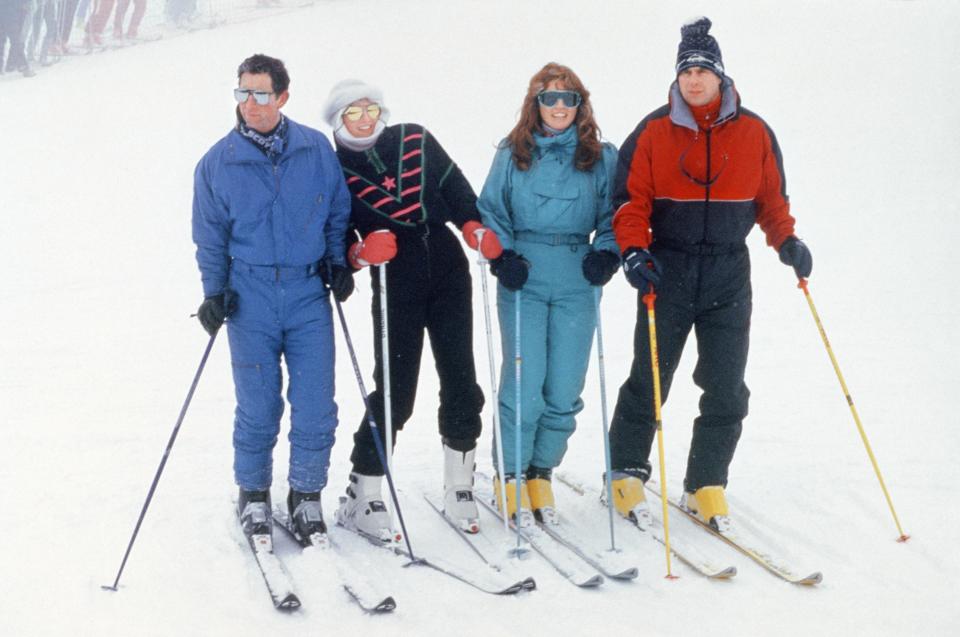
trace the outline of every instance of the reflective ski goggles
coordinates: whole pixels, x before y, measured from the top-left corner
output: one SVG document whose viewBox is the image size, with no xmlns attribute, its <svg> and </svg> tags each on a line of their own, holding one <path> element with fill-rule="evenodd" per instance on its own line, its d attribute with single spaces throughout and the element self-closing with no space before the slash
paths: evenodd
<svg viewBox="0 0 960 637">
<path fill-rule="evenodd" d="M 234 91 L 234 97 L 239 104 L 244 104 L 252 94 L 256 103 L 257 104 L 262 106 L 268 104 L 270 100 L 270 96 L 274 94 L 273 92 L 261 91 L 237 88 Z"/>
<path fill-rule="evenodd" d="M 561 101 L 563 106 L 570 108 L 574 108 L 579 106 L 582 100 L 582 96 L 578 92 L 569 90 L 551 90 L 540 92 L 537 96 L 538 103 L 543 106 L 548 107 L 553 107 L 557 106 L 558 101 Z"/>
<path fill-rule="evenodd" d="M 360 106 L 350 106 L 344 110 L 343 115 L 348 120 L 352 122 L 358 121 L 363 118 L 364 111 L 368 114 L 370 118 L 375 120 L 380 116 L 381 108 L 379 104 L 369 104 L 364 107 Z"/>
</svg>

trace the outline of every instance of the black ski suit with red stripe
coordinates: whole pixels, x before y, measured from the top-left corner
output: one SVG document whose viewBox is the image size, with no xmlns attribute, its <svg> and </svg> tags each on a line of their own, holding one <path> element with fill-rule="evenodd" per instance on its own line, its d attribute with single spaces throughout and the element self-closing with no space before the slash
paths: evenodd
<svg viewBox="0 0 960 637">
<path fill-rule="evenodd" d="M 648 247 L 661 266 L 661 281 L 656 291 L 655 312 L 662 400 L 666 399 L 690 329 L 696 331 L 698 360 L 692 378 L 703 391 L 694 425 L 684 484 L 688 493 L 709 485 L 727 486 L 728 472 L 748 409 L 749 391 L 744 381 L 752 304 L 749 257 L 745 240 L 753 225 L 760 224 L 769 245 L 777 249 L 793 232 L 779 148 L 772 131 L 758 116 L 742 108 L 731 80 L 724 78 L 718 112 L 702 111 L 700 121 L 681 97 L 677 83 L 672 86 L 670 103 L 648 115 L 627 139 L 620 151 L 614 199 L 617 210 L 613 225 L 619 248 Z M 656 432 L 647 311 L 639 293 L 632 372 L 621 388 L 610 429 L 613 469 L 639 471 L 646 481 L 650 470 L 648 459 Z"/>
<path fill-rule="evenodd" d="M 372 149 L 356 152 L 338 144 L 337 151 L 352 198 L 351 229 L 348 245 L 378 229 L 389 229 L 397 236 L 397 256 L 386 266 L 392 419 L 393 432 L 401 429 L 413 412 L 425 330 L 428 334 L 440 381 L 439 432 L 450 447 L 464 452 L 474 448 L 481 429 L 480 413 L 485 399 L 476 381 L 473 353 L 472 296 L 468 263 L 460 243 L 446 223 L 451 221 L 458 227 L 471 220 L 480 222 L 475 193 L 461 171 L 429 132 L 415 123 L 387 126 Z M 382 439 L 385 433 L 380 306 L 379 267 L 371 269 L 373 330 L 375 349 L 375 391 L 370 394 L 370 405 Z M 353 471 L 365 475 L 384 475 L 366 414 L 354 436 Z"/>
</svg>

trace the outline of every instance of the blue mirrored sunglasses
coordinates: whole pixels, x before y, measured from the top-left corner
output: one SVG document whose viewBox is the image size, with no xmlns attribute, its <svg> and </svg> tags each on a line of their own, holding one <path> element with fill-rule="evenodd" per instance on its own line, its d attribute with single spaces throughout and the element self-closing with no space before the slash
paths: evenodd
<svg viewBox="0 0 960 637">
<path fill-rule="evenodd" d="M 579 106 L 582 100 L 581 96 L 578 92 L 569 90 L 553 90 L 549 91 L 544 91 L 538 94 L 537 98 L 540 105 L 547 107 L 552 107 L 556 106 L 558 101 L 562 101 L 562 105 L 568 108 L 573 108 Z"/>
<path fill-rule="evenodd" d="M 237 102 L 241 104 L 245 103 L 251 94 L 253 96 L 256 103 L 262 106 L 268 104 L 270 100 L 270 96 L 273 95 L 273 92 L 261 91 L 237 88 L 234 91 L 234 96 Z"/>
</svg>

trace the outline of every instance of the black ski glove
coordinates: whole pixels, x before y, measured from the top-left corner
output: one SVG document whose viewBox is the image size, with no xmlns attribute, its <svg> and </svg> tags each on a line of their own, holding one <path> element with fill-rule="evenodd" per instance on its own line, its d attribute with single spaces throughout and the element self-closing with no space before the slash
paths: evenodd
<svg viewBox="0 0 960 637">
<path fill-rule="evenodd" d="M 590 250 L 584 257 L 582 261 L 582 269 L 584 277 L 592 286 L 602 286 L 609 282 L 613 275 L 620 266 L 620 259 L 617 254 L 609 250 Z"/>
<path fill-rule="evenodd" d="M 226 318 L 236 311 L 236 294 L 231 290 L 227 290 L 223 293 L 207 297 L 205 299 L 198 309 L 197 316 L 201 324 L 207 333 L 211 336 L 218 331 Z"/>
<path fill-rule="evenodd" d="M 341 303 L 345 302 L 354 291 L 353 270 L 348 267 L 327 262 L 326 261 L 321 269 L 321 277 L 325 284 L 330 290 L 336 300 Z"/>
<path fill-rule="evenodd" d="M 521 290 L 528 278 L 528 272 L 531 264 L 521 255 L 512 250 L 504 250 L 500 257 L 490 261 L 490 270 L 493 275 L 497 277 L 500 283 L 509 290 L 514 291 Z"/>
<path fill-rule="evenodd" d="M 812 256 L 807 246 L 799 239 L 795 236 L 791 235 L 781 245 L 778 252 L 780 261 L 784 264 L 793 267 L 797 278 L 806 278 L 810 276 L 812 269 Z"/>
<path fill-rule="evenodd" d="M 661 266 L 657 259 L 646 248 L 630 247 L 623 254 L 623 269 L 628 282 L 635 288 L 646 294 L 651 284 L 654 288 L 660 284 Z"/>
</svg>

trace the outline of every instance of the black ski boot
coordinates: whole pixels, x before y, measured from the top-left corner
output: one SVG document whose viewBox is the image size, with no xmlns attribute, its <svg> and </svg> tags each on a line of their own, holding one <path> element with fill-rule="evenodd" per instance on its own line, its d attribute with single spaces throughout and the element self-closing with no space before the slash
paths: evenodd
<svg viewBox="0 0 960 637">
<path fill-rule="evenodd" d="M 270 491 L 248 491 L 241 488 L 239 493 L 238 506 L 238 514 L 243 532 L 248 539 L 257 535 L 265 535 L 272 536 L 272 522 L 270 498 Z"/>
<path fill-rule="evenodd" d="M 294 535 L 301 545 L 308 546 L 317 543 L 317 535 L 326 535 L 327 529 L 323 520 L 320 497 L 320 492 L 301 492 L 290 488 L 287 499 L 287 506 Z"/>
</svg>

